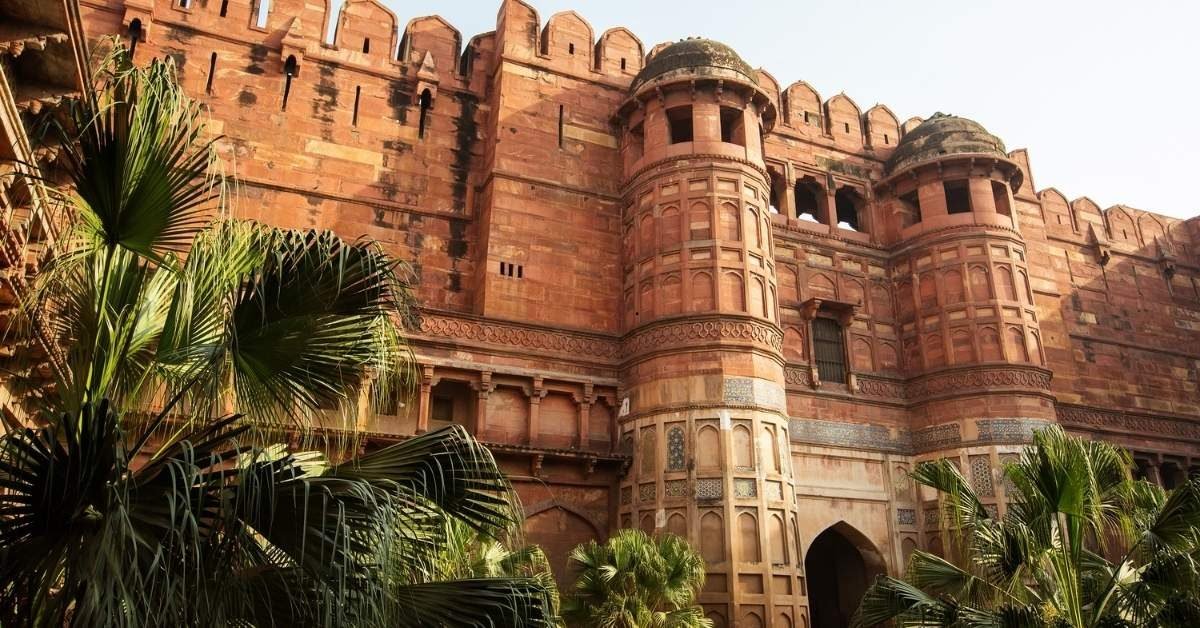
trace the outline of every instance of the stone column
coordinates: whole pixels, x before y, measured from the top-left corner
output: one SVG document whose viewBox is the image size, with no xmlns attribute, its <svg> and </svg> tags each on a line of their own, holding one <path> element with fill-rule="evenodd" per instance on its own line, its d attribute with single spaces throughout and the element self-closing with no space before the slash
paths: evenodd
<svg viewBox="0 0 1200 628">
<path fill-rule="evenodd" d="M 431 392 L 434 382 L 434 367 L 431 365 L 422 365 L 418 404 L 418 412 L 416 434 L 422 434 L 428 431 L 431 408 Z"/>
<path fill-rule="evenodd" d="M 593 384 L 589 382 L 584 384 L 583 394 L 575 399 L 579 406 L 578 411 L 578 436 L 576 446 L 581 450 L 585 450 L 590 449 L 590 409 L 595 400 L 594 395 L 594 388 Z"/>
<path fill-rule="evenodd" d="M 480 372 L 480 381 L 473 386 L 477 392 L 475 435 L 479 438 L 485 438 L 487 430 L 487 406 L 490 393 L 495 387 L 491 380 L 492 373 L 489 371 Z"/>
<path fill-rule="evenodd" d="M 540 401 L 546 396 L 547 391 L 544 387 L 544 380 L 540 376 L 534 378 L 530 398 L 529 426 L 528 445 L 534 445 L 538 442 L 540 431 Z"/>
</svg>

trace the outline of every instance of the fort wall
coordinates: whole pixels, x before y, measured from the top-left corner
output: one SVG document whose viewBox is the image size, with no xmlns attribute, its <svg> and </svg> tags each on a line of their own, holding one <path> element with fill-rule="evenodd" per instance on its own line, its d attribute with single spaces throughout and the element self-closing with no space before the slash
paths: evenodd
<svg viewBox="0 0 1200 628">
<path fill-rule="evenodd" d="M 900 118 L 883 104 L 865 108 L 844 93 L 825 98 L 803 80 L 786 86 L 765 70 L 751 70 L 758 104 L 735 103 L 724 85 L 664 92 L 630 105 L 630 86 L 665 44 L 649 46 L 623 27 L 598 33 L 575 11 L 544 17 L 520 0 L 501 2 L 494 31 L 468 37 L 440 18 L 396 16 L 374 0 L 348 0 L 336 16 L 322 0 L 273 0 L 261 28 L 251 0 L 81 0 L 88 32 L 137 40 L 136 58 L 174 57 L 186 90 L 208 107 L 226 175 L 237 183 L 232 212 L 283 226 L 333 230 L 346 237 L 371 237 L 411 265 L 423 316 L 410 336 L 423 370 L 414 400 L 375 420 L 371 435 L 381 443 L 452 421 L 467 424 L 518 478 L 532 540 L 545 544 L 561 578 L 569 547 L 626 525 L 687 532 L 696 542 L 719 537 L 724 542 L 703 602 L 721 625 L 813 625 L 804 558 L 830 530 L 876 562 L 866 569 L 898 574 L 912 548 L 941 548 L 935 502 L 915 491 L 904 475 L 919 459 L 952 458 L 998 514 L 1006 501 L 1000 471 L 1035 429 L 1052 422 L 1133 448 L 1142 474 L 1169 483 L 1200 467 L 1200 218 L 1180 220 L 1120 205 L 1107 208 L 1036 185 L 1026 149 L 932 159 L 897 174 L 889 164 L 930 118 Z M 726 386 L 738 379 L 770 381 L 782 397 L 760 407 L 727 407 Z M 693 141 L 672 143 L 663 115 L 690 106 Z M 741 529 L 745 481 L 756 481 L 754 528 Z M 742 136 L 722 136 L 723 107 L 742 110 Z M 842 378 L 821 377 L 822 368 L 831 346 L 840 346 Z M 670 442 L 682 443 L 684 470 L 671 466 Z M 832 343 L 819 319 L 836 320 L 841 344 Z M 730 563 L 753 541 L 759 561 Z M 740 475 L 735 454 L 762 464 Z M 781 516 L 781 537 L 768 530 L 773 509 Z M 760 136 L 748 109 L 767 113 Z M 776 549 L 794 571 L 774 569 Z M 740 423 L 753 438 L 734 441 Z"/>
</svg>

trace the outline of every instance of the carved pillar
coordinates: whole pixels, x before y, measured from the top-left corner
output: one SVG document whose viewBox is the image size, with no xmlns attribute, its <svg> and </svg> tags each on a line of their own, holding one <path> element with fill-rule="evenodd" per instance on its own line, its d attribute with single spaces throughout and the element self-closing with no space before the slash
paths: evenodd
<svg viewBox="0 0 1200 628">
<path fill-rule="evenodd" d="M 807 326 L 805 335 L 806 345 L 806 352 L 809 357 L 810 385 L 814 389 L 820 387 L 819 371 L 816 364 L 815 343 L 813 336 L 812 322 L 815 317 L 821 303 L 820 299 L 813 298 L 807 300 L 801 305 L 800 312 L 801 317 Z"/>
<path fill-rule="evenodd" d="M 836 204 L 836 185 L 830 176 L 825 187 L 826 197 L 825 202 L 827 223 L 830 228 L 832 234 L 836 231 L 838 223 Z"/>
<path fill-rule="evenodd" d="M 852 368 L 852 344 L 848 333 L 855 316 L 857 310 L 857 306 L 851 306 L 838 312 L 838 320 L 844 340 L 843 345 L 843 362 L 845 366 L 846 379 L 845 383 L 851 392 L 857 392 L 857 380 Z"/>
<path fill-rule="evenodd" d="M 785 164 L 785 170 L 783 175 L 784 187 L 780 196 L 780 213 L 789 218 L 794 218 L 798 217 L 795 195 L 795 172 L 790 162 Z"/>
<path fill-rule="evenodd" d="M 530 402 L 528 444 L 533 445 L 537 443 L 539 439 L 540 429 L 540 402 L 546 395 L 548 391 L 544 387 L 544 380 L 540 376 L 534 378 Z"/>
<path fill-rule="evenodd" d="M 575 399 L 579 405 L 578 414 L 578 434 L 576 446 L 582 450 L 586 450 L 590 448 L 590 409 L 595 400 L 594 393 L 594 387 L 592 383 L 585 383 L 582 396 Z"/>
<path fill-rule="evenodd" d="M 487 427 L 487 406 L 490 393 L 494 390 L 495 386 L 491 380 L 492 373 L 488 371 L 480 372 L 480 381 L 473 385 L 477 393 L 475 435 L 480 438 L 485 438 Z"/>
<path fill-rule="evenodd" d="M 416 434 L 422 434 L 428 431 L 431 401 L 431 390 L 433 386 L 434 367 L 431 365 L 422 365 L 418 404 L 418 413 Z"/>
</svg>

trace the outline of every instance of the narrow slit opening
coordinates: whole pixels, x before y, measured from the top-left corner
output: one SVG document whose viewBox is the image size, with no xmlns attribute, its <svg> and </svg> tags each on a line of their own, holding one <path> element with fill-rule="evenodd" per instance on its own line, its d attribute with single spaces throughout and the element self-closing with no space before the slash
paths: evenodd
<svg viewBox="0 0 1200 628">
<path fill-rule="evenodd" d="M 564 106 L 559 104 L 558 111 L 558 123 L 557 127 L 558 141 L 558 147 L 561 149 L 564 145 Z"/>
<path fill-rule="evenodd" d="M 210 65 L 208 73 L 207 81 L 205 90 L 206 94 L 212 94 L 212 90 L 215 72 L 215 68 L 217 60 L 217 54 L 215 51 L 211 53 L 210 60 Z"/>
<path fill-rule="evenodd" d="M 432 97 L 429 88 L 422 91 L 419 99 L 420 113 L 419 118 L 418 139 L 424 139 L 427 130 L 428 122 L 428 115 L 432 102 Z"/>
<path fill-rule="evenodd" d="M 356 86 L 355 91 L 355 98 L 353 108 L 352 122 L 352 126 L 357 126 L 359 111 L 359 106 L 361 94 L 361 86 Z"/>
<path fill-rule="evenodd" d="M 286 111 L 293 78 L 295 76 L 297 68 L 297 62 L 294 55 L 289 55 L 284 65 L 285 77 L 285 84 L 281 107 L 281 111 Z"/>
</svg>

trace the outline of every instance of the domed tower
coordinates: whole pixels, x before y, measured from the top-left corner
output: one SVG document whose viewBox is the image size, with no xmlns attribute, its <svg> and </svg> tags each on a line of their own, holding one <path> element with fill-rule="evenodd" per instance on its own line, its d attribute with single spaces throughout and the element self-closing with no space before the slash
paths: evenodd
<svg viewBox="0 0 1200 628">
<path fill-rule="evenodd" d="M 1042 335 L 1029 279 L 1027 249 L 1014 212 L 1013 190 L 1020 186 L 1023 171 L 1006 154 L 1003 143 L 973 120 L 938 113 L 905 134 L 886 164 L 884 180 L 876 187 L 890 239 L 894 244 L 893 282 L 902 340 L 914 446 L 920 458 L 948 457 L 956 462 L 991 508 L 1001 512 L 1005 500 L 999 470 L 1030 437 L 1032 430 L 1054 420 L 1055 415 L 1043 353 Z M 927 547 L 942 549 L 938 531 L 927 532 Z"/>
<path fill-rule="evenodd" d="M 622 526 L 684 535 L 705 556 L 709 576 L 700 600 L 717 625 L 795 625 L 803 604 L 795 521 L 795 492 L 790 467 L 781 346 L 769 211 L 769 179 L 762 157 L 761 132 L 775 122 L 775 106 L 757 83 L 754 70 L 727 46 L 707 39 L 689 39 L 660 48 L 634 80 L 617 117 L 623 128 L 623 196 L 624 358 L 622 382 L 629 405 L 620 418 L 623 443 L 634 452 L 633 464 L 621 486 L 620 519 Z"/>
</svg>

